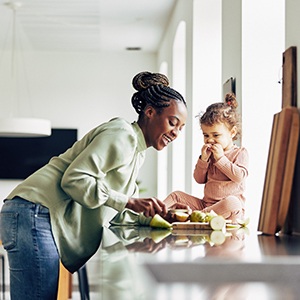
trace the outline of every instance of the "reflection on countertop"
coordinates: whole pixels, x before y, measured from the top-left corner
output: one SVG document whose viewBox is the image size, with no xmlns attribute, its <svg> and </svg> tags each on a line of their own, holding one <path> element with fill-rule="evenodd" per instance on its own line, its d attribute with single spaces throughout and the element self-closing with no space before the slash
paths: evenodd
<svg viewBox="0 0 300 300">
<path fill-rule="evenodd" d="M 299 292 L 297 285 L 300 274 L 300 237 L 294 236 L 268 236 L 249 232 L 248 228 L 242 228 L 231 230 L 225 232 L 205 230 L 201 231 L 193 231 L 189 230 L 177 232 L 160 229 L 153 229 L 149 227 L 127 226 L 113 226 L 104 229 L 102 244 L 97 254 L 99 258 L 99 286 L 97 287 L 102 299 L 109 300 L 119 299 L 123 300 L 148 299 L 155 300 L 168 299 L 187 299 L 194 297 L 198 299 L 253 299 L 255 295 L 254 291 L 260 291 L 266 300 L 283 299 L 294 299 Z"/>
</svg>

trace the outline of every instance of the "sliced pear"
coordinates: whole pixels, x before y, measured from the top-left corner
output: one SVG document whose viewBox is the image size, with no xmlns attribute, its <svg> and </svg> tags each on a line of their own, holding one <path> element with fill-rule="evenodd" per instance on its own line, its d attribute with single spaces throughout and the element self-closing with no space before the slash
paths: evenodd
<svg viewBox="0 0 300 300">
<path fill-rule="evenodd" d="M 206 213 L 203 212 L 198 210 L 194 210 L 191 214 L 190 217 L 190 221 L 193 222 L 205 222 L 206 217 Z"/>
<path fill-rule="evenodd" d="M 189 244 L 189 240 L 188 236 L 182 235 L 178 235 L 180 236 L 176 236 L 175 239 L 175 245 L 180 246 L 187 245 Z"/>
<path fill-rule="evenodd" d="M 239 235 L 247 234 L 248 236 L 250 233 L 250 232 L 248 228 L 249 227 L 241 227 L 237 230 L 236 234 Z"/>
<path fill-rule="evenodd" d="M 246 227 L 250 222 L 250 218 L 249 217 L 243 220 L 244 219 L 237 219 L 237 223 L 242 227 Z"/>
<path fill-rule="evenodd" d="M 180 222 L 184 222 L 188 220 L 189 216 L 189 214 L 184 212 L 175 212 L 175 216 L 176 220 Z"/>
<path fill-rule="evenodd" d="M 218 216 L 212 209 L 210 212 L 206 213 L 206 217 L 205 222 L 210 222 L 211 219 L 217 216 Z"/>
<path fill-rule="evenodd" d="M 226 229 L 237 229 L 241 227 L 239 224 L 227 223 L 226 224 Z"/>
<path fill-rule="evenodd" d="M 210 237 L 210 242 L 214 244 L 215 245 L 220 245 L 224 243 L 226 239 L 226 238 L 225 234 L 221 231 L 220 230 L 216 230 L 215 232 L 215 230 L 211 232 Z"/>
<path fill-rule="evenodd" d="M 192 235 L 191 234 L 190 239 L 194 245 L 203 244 L 205 244 L 209 239 L 209 235 L 207 234 L 197 234 L 199 235 L 195 234 L 197 235 Z"/>
<path fill-rule="evenodd" d="M 150 222 L 150 227 L 157 228 L 171 228 L 172 226 L 169 222 L 162 218 L 160 215 L 157 214 L 156 213 Z"/>
<path fill-rule="evenodd" d="M 210 227 L 214 230 L 222 230 L 224 229 L 226 225 L 226 221 L 225 218 L 219 215 L 215 215 L 217 216 L 212 217 L 209 222 L 210 223 Z"/>
<path fill-rule="evenodd" d="M 151 229 L 150 235 L 152 240 L 153 240 L 156 244 L 160 242 L 165 238 L 171 234 L 171 230 L 169 229 Z"/>
</svg>

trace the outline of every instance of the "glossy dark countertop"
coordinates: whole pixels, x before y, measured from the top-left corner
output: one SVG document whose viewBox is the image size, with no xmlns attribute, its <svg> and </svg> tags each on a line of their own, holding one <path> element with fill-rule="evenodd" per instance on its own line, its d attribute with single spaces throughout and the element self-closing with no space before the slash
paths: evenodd
<svg viewBox="0 0 300 300">
<path fill-rule="evenodd" d="M 300 289 L 300 236 L 269 236 L 260 234 L 247 228 L 243 228 L 236 230 L 229 230 L 225 233 L 209 231 L 184 231 L 176 232 L 152 229 L 148 227 L 130 227 L 121 226 L 117 227 L 104 228 L 103 240 L 97 255 L 100 261 L 99 268 L 99 283 L 98 290 L 103 300 L 118 299 L 122 300 L 149 299 L 153 300 L 168 299 L 226 299 L 231 300 L 253 299 L 259 295 L 265 300 L 288 299 L 299 299 Z"/>
</svg>

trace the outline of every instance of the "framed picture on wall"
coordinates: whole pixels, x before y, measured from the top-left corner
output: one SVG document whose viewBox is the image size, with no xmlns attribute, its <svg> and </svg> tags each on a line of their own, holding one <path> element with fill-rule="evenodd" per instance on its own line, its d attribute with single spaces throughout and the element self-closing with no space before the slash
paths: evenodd
<svg viewBox="0 0 300 300">
<path fill-rule="evenodd" d="M 235 79 L 234 77 L 230 77 L 229 79 L 224 82 L 223 87 L 223 99 L 225 99 L 225 95 L 228 93 L 232 93 L 236 94 L 236 84 Z"/>
<path fill-rule="evenodd" d="M 223 87 L 223 99 L 225 102 L 225 98 L 226 94 L 231 93 L 235 94 L 236 96 L 236 81 L 234 77 L 230 77 L 229 79 L 224 82 Z M 241 146 L 242 142 L 241 137 L 239 139 L 234 142 L 239 146 Z"/>
</svg>

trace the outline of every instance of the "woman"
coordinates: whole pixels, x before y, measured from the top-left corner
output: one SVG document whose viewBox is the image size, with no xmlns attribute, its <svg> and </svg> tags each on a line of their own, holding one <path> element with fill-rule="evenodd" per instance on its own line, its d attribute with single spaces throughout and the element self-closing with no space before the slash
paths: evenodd
<svg viewBox="0 0 300 300">
<path fill-rule="evenodd" d="M 144 212 L 145 216 L 153 216 L 156 212 L 163 215 L 167 213 L 165 204 L 154 198 L 138 198 L 138 189 L 136 183 L 138 172 L 145 158 L 145 150 L 151 146 L 160 151 L 176 138 L 185 123 L 187 115 L 186 102 L 180 94 L 169 86 L 167 77 L 158 73 L 141 72 L 134 77 L 132 83 L 137 92 L 132 95 L 132 104 L 138 114 L 137 122 L 130 123 L 121 118 L 115 118 L 93 129 L 64 153 L 51 159 L 49 163 L 27 178 L 8 195 L 1 212 L 0 229 L 3 246 L 7 250 L 10 268 L 11 300 L 28 299 L 56 299 L 58 286 L 59 260 L 71 272 L 78 270 L 97 250 L 101 241 L 103 227 L 116 213 L 128 208 L 138 212 Z"/>
</svg>

